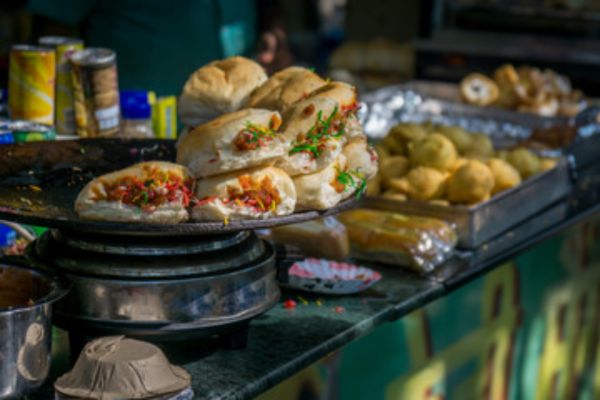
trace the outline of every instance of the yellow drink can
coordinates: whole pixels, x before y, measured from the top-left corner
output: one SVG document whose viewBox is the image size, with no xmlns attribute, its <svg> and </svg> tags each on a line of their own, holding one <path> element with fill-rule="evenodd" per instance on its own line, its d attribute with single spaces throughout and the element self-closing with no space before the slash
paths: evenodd
<svg viewBox="0 0 600 400">
<path fill-rule="evenodd" d="M 156 137 L 164 139 L 175 139 L 177 135 L 177 117 L 176 96 L 165 96 L 163 97 L 158 97 L 152 106 L 152 121 L 153 127 Z"/>
<path fill-rule="evenodd" d="M 55 81 L 56 70 L 55 61 L 55 53 L 53 49 L 24 45 L 16 45 L 11 48 L 9 66 L 8 102 L 10 115 L 12 119 L 28 120 L 49 125 L 54 125 Z"/>
<path fill-rule="evenodd" d="M 55 49 L 56 57 L 56 80 L 55 89 L 56 93 L 55 100 L 55 119 L 56 131 L 60 134 L 71 135 L 76 133 L 73 92 L 71 72 L 71 65 L 69 61 L 70 55 L 84 47 L 83 40 L 75 38 L 56 36 L 45 36 L 39 38 L 38 43 L 42 46 L 49 47 Z"/>
</svg>

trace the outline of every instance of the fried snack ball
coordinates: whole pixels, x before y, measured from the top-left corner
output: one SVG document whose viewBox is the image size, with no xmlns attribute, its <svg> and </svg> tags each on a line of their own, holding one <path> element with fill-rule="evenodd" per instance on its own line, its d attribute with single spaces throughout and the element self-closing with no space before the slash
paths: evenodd
<svg viewBox="0 0 600 400">
<path fill-rule="evenodd" d="M 468 162 L 468 159 L 464 158 L 459 158 L 455 163 L 451 169 L 450 172 L 453 173 L 457 170 L 463 165 Z"/>
<path fill-rule="evenodd" d="M 421 140 L 427 136 L 427 130 L 426 125 L 414 123 L 401 123 L 392 127 L 388 133 L 388 135 L 384 141 L 393 142 L 392 144 L 393 154 L 407 154 L 409 142 Z"/>
<path fill-rule="evenodd" d="M 448 200 L 453 203 L 474 204 L 488 199 L 494 186 L 494 176 L 488 167 L 482 162 L 475 160 L 469 160 L 454 173 L 450 177 L 447 184 Z"/>
<path fill-rule="evenodd" d="M 387 154 L 392 155 L 406 155 L 406 146 L 404 142 L 399 141 L 390 134 L 383 139 L 379 145 L 383 148 L 385 148 Z"/>
<path fill-rule="evenodd" d="M 406 142 L 423 139 L 427 134 L 427 128 L 425 124 L 413 123 L 399 123 L 391 128 L 389 134 L 393 137 L 399 140 Z"/>
<path fill-rule="evenodd" d="M 555 167 L 557 163 L 557 160 L 552 158 L 542 158 L 540 161 L 540 167 L 539 172 L 541 172 L 549 170 Z"/>
<path fill-rule="evenodd" d="M 479 133 L 472 133 L 471 136 L 471 145 L 468 150 L 464 152 L 464 156 L 468 158 L 480 160 L 485 160 L 493 156 L 494 152 L 493 144 L 491 140 L 487 135 Z"/>
<path fill-rule="evenodd" d="M 462 128 L 457 126 L 438 126 L 435 130 L 446 137 L 452 142 L 459 153 L 463 154 L 469 150 L 472 144 L 472 140 L 473 136 Z"/>
<path fill-rule="evenodd" d="M 506 161 L 510 163 L 514 167 L 518 170 L 522 178 L 526 179 L 540 171 L 540 159 L 532 152 L 528 149 L 524 148 L 517 148 L 510 151 L 506 154 Z"/>
<path fill-rule="evenodd" d="M 518 171 L 514 167 L 504 160 L 497 158 L 493 158 L 487 161 L 487 165 L 492 173 L 494 180 L 494 186 L 491 193 L 493 195 L 518 185 L 521 183 L 521 177 Z"/>
<path fill-rule="evenodd" d="M 456 149 L 450 140 L 441 134 L 433 133 L 419 141 L 411 142 L 410 159 L 412 166 L 422 166 L 434 168 L 443 171 L 450 171 L 458 158 Z"/>
<path fill-rule="evenodd" d="M 389 183 L 392 190 L 405 194 L 408 198 L 416 200 L 429 200 L 442 197 L 444 192 L 447 175 L 433 168 L 425 167 L 417 167 L 408 172 L 406 176 L 402 178 L 391 179 Z"/>
<path fill-rule="evenodd" d="M 406 157 L 402 156 L 390 156 L 387 158 L 383 159 L 380 165 L 381 182 L 384 187 L 388 187 L 388 183 L 391 179 L 395 178 L 399 178 L 403 176 L 408 172 L 409 168 L 409 161 Z"/>
</svg>

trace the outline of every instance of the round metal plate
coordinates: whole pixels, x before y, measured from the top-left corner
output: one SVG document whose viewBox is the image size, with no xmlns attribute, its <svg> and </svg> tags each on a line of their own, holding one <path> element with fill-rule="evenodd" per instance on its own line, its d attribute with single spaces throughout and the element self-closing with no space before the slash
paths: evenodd
<svg viewBox="0 0 600 400">
<path fill-rule="evenodd" d="M 74 249 L 99 253 L 121 255 L 136 256 L 170 256 L 196 254 L 218 250 L 223 250 L 239 244 L 248 239 L 252 231 L 241 231 L 232 233 L 207 236 L 175 237 L 158 237 L 122 236 L 118 237 L 103 235 L 86 234 L 79 232 L 68 232 L 52 229 L 51 234 L 54 240 Z"/>
<path fill-rule="evenodd" d="M 47 232 L 28 247 L 28 255 L 38 261 L 65 272 L 100 277 L 125 278 L 139 279 L 178 278 L 186 276 L 205 276 L 238 270 L 262 257 L 265 251 L 264 243 L 253 232 L 243 241 L 236 245 L 229 247 L 226 251 L 220 250 L 209 251 L 197 254 L 171 255 L 134 255 L 122 254 L 94 253 L 69 247 L 57 241 Z"/>
<path fill-rule="evenodd" d="M 264 228 L 306 221 L 341 212 L 357 205 L 359 200 L 352 198 L 328 210 L 299 212 L 286 216 L 262 220 L 228 221 L 192 222 L 164 225 L 80 220 L 74 210 L 74 202 L 79 192 L 85 184 L 95 177 L 142 161 L 153 160 L 173 161 L 175 157 L 174 141 L 146 139 L 84 139 L 71 141 L 47 142 L 34 142 L 0 146 L 0 218 L 16 222 L 65 230 L 125 236 L 173 236 L 206 235 Z"/>
</svg>

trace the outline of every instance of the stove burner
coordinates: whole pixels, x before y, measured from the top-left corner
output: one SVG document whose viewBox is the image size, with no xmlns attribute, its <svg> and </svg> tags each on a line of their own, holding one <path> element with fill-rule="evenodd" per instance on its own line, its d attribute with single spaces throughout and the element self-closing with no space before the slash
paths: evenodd
<svg viewBox="0 0 600 400">
<path fill-rule="evenodd" d="M 175 340 L 225 334 L 231 329 L 238 330 L 240 326 L 269 309 L 277 302 L 280 294 L 276 279 L 275 254 L 271 245 L 261 240 L 252 232 L 248 231 L 210 236 L 174 237 L 111 236 L 68 231 L 50 230 L 28 247 L 28 255 L 34 261 L 55 269 L 66 275 L 72 282 L 72 290 L 55 308 L 56 321 L 58 325 L 78 335 L 124 334 L 156 341 Z"/>
</svg>

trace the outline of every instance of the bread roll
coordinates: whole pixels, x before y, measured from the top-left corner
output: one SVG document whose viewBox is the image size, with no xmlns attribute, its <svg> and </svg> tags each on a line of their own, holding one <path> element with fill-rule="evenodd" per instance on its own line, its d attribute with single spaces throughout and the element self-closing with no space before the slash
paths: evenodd
<svg viewBox="0 0 600 400">
<path fill-rule="evenodd" d="M 326 168 L 316 173 L 294 177 L 294 182 L 298 197 L 296 210 L 308 210 L 315 209 L 319 210 L 331 208 L 341 201 L 350 197 L 358 193 L 362 194 L 366 189 L 366 180 L 363 174 L 357 172 L 349 169 L 346 158 L 343 154 L 340 154 L 335 161 Z"/>
<path fill-rule="evenodd" d="M 252 93 L 246 106 L 252 108 L 263 108 L 273 110 L 284 111 L 294 103 L 308 96 L 310 93 L 326 84 L 326 82 L 315 73 L 305 68 L 299 67 L 288 67 L 274 74 L 263 84 Z"/>
<path fill-rule="evenodd" d="M 359 138 L 355 138 L 349 141 L 344 147 L 342 152 L 347 159 L 348 167 L 351 170 L 361 173 L 367 180 L 372 178 L 377 174 L 378 166 L 378 156 L 376 151 L 367 142 L 366 138 L 361 137 Z"/>
<path fill-rule="evenodd" d="M 286 155 L 289 147 L 289 142 L 283 134 L 276 132 L 282 122 L 279 113 L 275 111 L 256 109 L 247 109 L 225 114 L 196 128 L 182 138 L 177 147 L 177 162 L 188 167 L 196 177 L 205 177 L 272 163 L 276 160 Z"/>
<path fill-rule="evenodd" d="M 192 219 L 197 220 L 262 219 L 287 215 L 293 213 L 296 203 L 296 191 L 291 178 L 282 170 L 272 167 L 263 167 L 235 173 L 221 175 L 197 181 L 196 200 L 191 210 Z"/>
<path fill-rule="evenodd" d="M 222 114 L 238 110 L 247 102 L 250 94 L 267 80 L 267 76 L 263 68 L 258 63 L 246 58 L 237 56 L 212 62 L 195 71 L 188 79 L 184 87 L 178 102 L 178 114 L 182 123 L 189 126 L 195 126 L 206 122 Z"/>
<path fill-rule="evenodd" d="M 282 131 L 287 140 L 292 144 L 288 156 L 278 161 L 276 166 L 284 170 L 291 176 L 313 173 L 322 170 L 335 161 L 337 157 L 341 152 L 345 137 L 343 117 L 339 111 L 339 104 L 335 100 L 327 98 L 307 99 L 295 104 L 286 114 Z"/>
<path fill-rule="evenodd" d="M 122 170 L 103 175 L 91 181 L 82 190 L 75 201 L 75 209 L 78 215 L 83 219 L 128 222 L 142 222 L 147 223 L 170 224 L 181 222 L 188 219 L 188 213 L 186 209 L 189 203 L 193 188 L 193 180 L 190 173 L 185 167 L 167 162 L 152 161 L 140 163 Z"/>
</svg>

